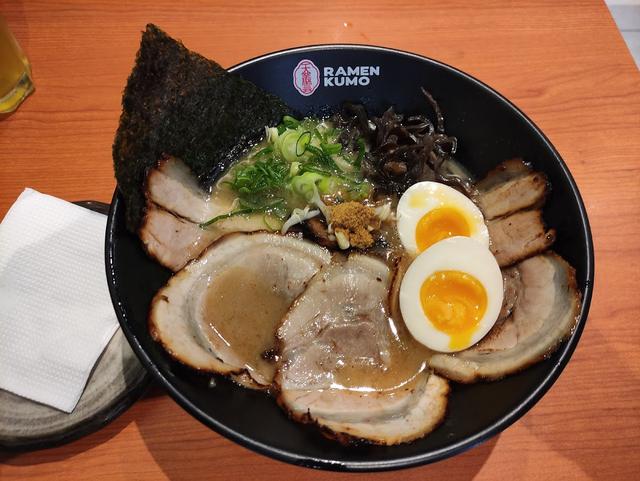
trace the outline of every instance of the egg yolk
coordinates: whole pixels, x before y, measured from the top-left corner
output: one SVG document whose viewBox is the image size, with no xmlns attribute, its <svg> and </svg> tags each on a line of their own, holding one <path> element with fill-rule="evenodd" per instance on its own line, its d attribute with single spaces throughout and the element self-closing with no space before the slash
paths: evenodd
<svg viewBox="0 0 640 481">
<path fill-rule="evenodd" d="M 418 222 L 416 228 L 416 244 L 420 253 L 432 245 L 441 240 L 454 236 L 470 236 L 471 229 L 464 215 L 457 209 L 450 207 L 441 207 L 428 211 Z"/>
<path fill-rule="evenodd" d="M 459 271 L 449 270 L 445 271 L 436 271 L 425 280 L 421 287 L 420 294 L 421 305 L 426 316 L 436 329 L 450 336 L 450 349 L 460 349 L 468 346 L 472 335 L 486 310 L 487 304 L 487 294 L 482 284 L 472 275 Z"/>
</svg>

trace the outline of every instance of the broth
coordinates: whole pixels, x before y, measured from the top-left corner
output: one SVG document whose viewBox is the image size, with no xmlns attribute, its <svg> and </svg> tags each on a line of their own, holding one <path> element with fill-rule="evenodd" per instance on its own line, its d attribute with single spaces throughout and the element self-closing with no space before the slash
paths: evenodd
<svg viewBox="0 0 640 481">
<path fill-rule="evenodd" d="M 367 392 L 374 391 L 387 391 L 410 387 L 418 375 L 426 369 L 431 352 L 413 338 L 404 326 L 403 322 L 389 318 L 389 326 L 391 339 L 386 362 L 380 363 L 360 363 L 356 362 L 338 367 L 334 375 L 334 388 Z"/>
</svg>

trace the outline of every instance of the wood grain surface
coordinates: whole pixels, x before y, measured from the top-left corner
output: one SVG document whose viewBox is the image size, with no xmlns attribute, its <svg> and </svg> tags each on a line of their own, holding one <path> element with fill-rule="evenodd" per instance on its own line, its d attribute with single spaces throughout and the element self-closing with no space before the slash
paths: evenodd
<svg viewBox="0 0 640 481">
<path fill-rule="evenodd" d="M 280 463 L 244 449 L 202 426 L 157 389 L 105 429 L 64 447 L 32 453 L 0 455 L 1 480 L 61 479 L 122 480 L 262 479 L 271 480 L 320 479 L 492 480 L 501 479 L 640 479 L 640 205 L 640 75 L 604 4 L 599 1 L 425 2 L 401 0 L 390 2 L 334 2 L 262 1 L 224 2 L 0 0 L 0 9 L 32 62 L 37 92 L 9 119 L 0 121 L 0 217 L 26 186 L 69 200 L 92 199 L 109 202 L 114 186 L 110 147 L 119 117 L 121 92 L 133 62 L 141 31 L 147 22 L 154 22 L 195 50 L 228 66 L 259 54 L 304 44 L 343 42 L 375 44 L 417 52 L 449 63 L 488 83 L 516 103 L 542 128 L 566 160 L 583 194 L 592 225 L 596 248 L 596 285 L 589 321 L 573 358 L 552 390 L 522 419 L 499 436 L 453 459 L 397 473 L 354 475 L 317 472 Z"/>
</svg>

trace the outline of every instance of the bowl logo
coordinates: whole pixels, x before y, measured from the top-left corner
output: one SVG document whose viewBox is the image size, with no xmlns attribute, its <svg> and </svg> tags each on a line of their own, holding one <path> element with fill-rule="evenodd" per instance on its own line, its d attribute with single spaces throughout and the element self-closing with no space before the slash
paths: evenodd
<svg viewBox="0 0 640 481">
<path fill-rule="evenodd" d="M 301 60 L 293 71 L 293 85 L 300 94 L 304 96 L 309 96 L 314 93 L 320 83 L 320 72 L 316 65 L 310 60 L 304 59 Z"/>
</svg>

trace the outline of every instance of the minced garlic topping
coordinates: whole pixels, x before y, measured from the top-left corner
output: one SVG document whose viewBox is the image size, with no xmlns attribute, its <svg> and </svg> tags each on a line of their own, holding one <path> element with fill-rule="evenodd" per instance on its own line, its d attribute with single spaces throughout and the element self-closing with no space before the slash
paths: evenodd
<svg viewBox="0 0 640 481">
<path fill-rule="evenodd" d="M 358 202 L 351 201 L 336 205 L 331 208 L 331 222 L 334 230 L 338 238 L 346 238 L 348 245 L 343 242 L 340 247 L 344 249 L 350 246 L 358 248 L 366 248 L 371 246 L 375 242 L 370 232 L 380 227 L 380 221 L 373 208 L 364 205 Z"/>
</svg>

